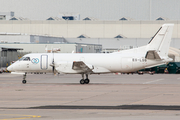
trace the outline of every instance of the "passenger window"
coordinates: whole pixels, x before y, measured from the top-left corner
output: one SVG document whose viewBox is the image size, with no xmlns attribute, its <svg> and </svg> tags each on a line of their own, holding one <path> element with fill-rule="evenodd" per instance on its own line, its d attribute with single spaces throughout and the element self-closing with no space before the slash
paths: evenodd
<svg viewBox="0 0 180 120">
<path fill-rule="evenodd" d="M 26 57 L 26 59 L 25 57 L 23 61 L 30 61 L 30 57 Z"/>
</svg>

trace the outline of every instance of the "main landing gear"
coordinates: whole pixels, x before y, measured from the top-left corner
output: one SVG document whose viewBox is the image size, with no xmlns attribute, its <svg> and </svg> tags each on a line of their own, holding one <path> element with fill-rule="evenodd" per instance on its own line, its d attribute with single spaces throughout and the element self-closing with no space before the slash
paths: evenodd
<svg viewBox="0 0 180 120">
<path fill-rule="evenodd" d="M 82 79 L 80 80 L 80 84 L 89 84 L 90 80 L 88 78 L 88 74 L 86 74 L 86 79 L 84 79 L 84 74 L 82 74 Z"/>
<path fill-rule="evenodd" d="M 23 78 L 22 83 L 25 84 L 26 84 L 27 81 L 25 80 L 26 78 L 26 74 L 27 74 L 26 72 L 23 76 Z"/>
</svg>

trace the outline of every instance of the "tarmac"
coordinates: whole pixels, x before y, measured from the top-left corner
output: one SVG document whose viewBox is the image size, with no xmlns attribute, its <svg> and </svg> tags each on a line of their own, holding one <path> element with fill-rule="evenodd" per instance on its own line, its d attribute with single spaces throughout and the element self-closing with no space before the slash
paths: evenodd
<svg viewBox="0 0 180 120">
<path fill-rule="evenodd" d="M 81 75 L 68 75 L 62 74 L 54 76 L 53 74 L 28 74 L 26 79 L 27 83 L 22 85 L 22 75 L 13 75 L 9 73 L 2 73 L 0 76 L 0 120 L 20 120 L 24 119 L 35 120 L 120 120 L 152 120 L 156 119 L 161 120 L 167 119 L 180 120 L 180 74 L 157 74 L 151 75 L 147 74 L 141 75 L 134 74 L 124 75 L 107 74 L 95 75 L 89 75 L 90 83 L 82 85 L 79 82 Z"/>
</svg>

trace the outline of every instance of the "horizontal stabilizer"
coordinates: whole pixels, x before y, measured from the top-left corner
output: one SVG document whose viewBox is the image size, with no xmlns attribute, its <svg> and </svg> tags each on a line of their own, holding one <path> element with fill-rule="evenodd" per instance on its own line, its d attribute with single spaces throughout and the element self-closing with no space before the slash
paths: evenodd
<svg viewBox="0 0 180 120">
<path fill-rule="evenodd" d="M 159 64 L 158 64 L 150 66 L 144 67 L 146 68 L 150 68 L 162 65 L 165 65 L 167 63 L 161 63 Z"/>
<path fill-rule="evenodd" d="M 155 60 L 153 59 L 160 60 L 161 60 L 160 56 L 158 54 L 155 50 L 149 50 L 151 51 L 147 51 L 147 53 L 145 57 L 147 59 L 152 59 Z"/>
</svg>

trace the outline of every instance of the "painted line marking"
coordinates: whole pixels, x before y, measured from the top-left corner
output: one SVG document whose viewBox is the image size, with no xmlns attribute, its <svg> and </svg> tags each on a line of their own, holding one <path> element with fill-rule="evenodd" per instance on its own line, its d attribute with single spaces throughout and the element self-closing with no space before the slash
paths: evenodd
<svg viewBox="0 0 180 120">
<path fill-rule="evenodd" d="M 36 118 L 40 118 L 42 116 L 30 115 L 25 115 L 11 114 L 0 114 L 0 116 L 4 115 L 5 116 L 21 116 L 23 117 L 15 118 L 9 118 L 5 119 L 7 118 L 3 119 L 0 119 L 1 120 L 19 120 L 17 119 L 21 120 L 19 119 L 25 119 Z"/>
<path fill-rule="evenodd" d="M 165 80 L 163 79 L 157 79 L 157 80 L 146 82 L 142 84 L 147 84 L 160 81 Z"/>
</svg>

